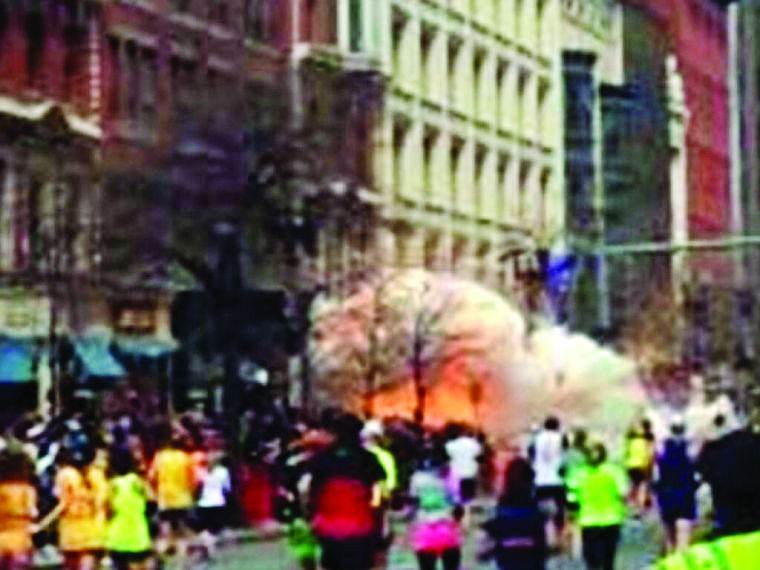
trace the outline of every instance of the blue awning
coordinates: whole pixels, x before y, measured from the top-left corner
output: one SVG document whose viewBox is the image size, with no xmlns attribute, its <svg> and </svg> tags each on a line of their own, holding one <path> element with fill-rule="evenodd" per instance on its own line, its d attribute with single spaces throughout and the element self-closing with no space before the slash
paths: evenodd
<svg viewBox="0 0 760 570">
<path fill-rule="evenodd" d="M 121 336 L 117 338 L 117 346 L 119 351 L 132 356 L 138 356 L 150 358 L 159 358 L 176 351 L 178 348 L 178 344 L 174 339 L 151 336 Z"/>
<path fill-rule="evenodd" d="M 14 339 L 2 339 L 0 342 L 0 382 L 5 383 L 20 383 L 34 380 L 33 367 L 33 344 L 29 341 Z"/>
<path fill-rule="evenodd" d="M 82 365 L 83 376 L 87 377 L 104 378 L 118 378 L 126 375 L 126 370 L 111 354 L 108 348 L 108 344 L 99 338 L 80 338 L 75 343 L 75 351 Z"/>
</svg>

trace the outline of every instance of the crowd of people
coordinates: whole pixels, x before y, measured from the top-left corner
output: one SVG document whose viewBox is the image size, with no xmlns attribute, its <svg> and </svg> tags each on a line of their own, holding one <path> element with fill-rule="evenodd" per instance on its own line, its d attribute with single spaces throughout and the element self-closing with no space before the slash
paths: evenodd
<svg viewBox="0 0 760 570">
<path fill-rule="evenodd" d="M 13 426 L 0 442 L 0 569 L 27 569 L 47 553 L 59 553 L 64 569 L 91 570 L 106 565 L 117 570 L 159 568 L 166 560 L 185 568 L 213 556 L 230 528 L 276 520 L 285 528 L 293 557 L 304 570 L 367 570 L 384 567 L 390 545 L 400 544 L 414 551 L 420 570 L 458 570 L 462 564 L 463 545 L 468 538 L 477 544 L 479 557 L 502 570 L 544 570 L 551 555 L 564 553 L 583 561 L 588 570 L 613 570 L 624 522 L 658 512 L 664 530 L 662 569 L 680 569 L 679 562 L 694 551 L 695 521 L 710 521 L 696 527 L 711 546 L 709 551 L 731 560 L 760 529 L 760 488 L 753 479 L 760 463 L 760 437 L 752 427 L 729 429 L 723 416 L 715 417 L 715 437 L 700 447 L 688 439 L 688 425 L 675 417 L 667 437 L 657 440 L 648 421 L 639 421 L 626 436 L 620 460 L 613 460 L 603 441 L 579 428 L 564 430 L 558 417 L 549 417 L 523 447 L 511 447 L 504 462 L 483 434 L 460 424 L 433 430 L 402 420 L 365 420 L 340 409 L 326 409 L 318 419 L 309 418 L 273 399 L 247 410 L 233 433 L 223 419 L 192 411 L 174 418 L 140 409 L 140 398 L 133 394 L 122 409 L 97 415 L 84 404 L 71 406 L 67 415 L 47 421 L 29 417 Z M 697 492 L 702 485 L 710 490 L 711 512 L 698 512 Z M 474 512 L 473 500 L 494 498 L 492 510 Z M 742 570 L 751 566 L 730 565 L 731 570 Z"/>
</svg>

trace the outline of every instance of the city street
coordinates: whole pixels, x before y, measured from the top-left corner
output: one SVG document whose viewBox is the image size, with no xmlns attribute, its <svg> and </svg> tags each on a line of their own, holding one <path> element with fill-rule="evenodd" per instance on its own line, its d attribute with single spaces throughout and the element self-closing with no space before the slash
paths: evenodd
<svg viewBox="0 0 760 570">
<path fill-rule="evenodd" d="M 281 539 L 252 543 L 231 547 L 218 554 L 209 568 L 215 570 L 236 570 L 244 568 L 258 570 L 298 570 L 298 565 L 289 554 L 286 542 Z M 655 560 L 660 542 L 658 520 L 653 516 L 648 516 L 643 522 L 631 518 L 623 529 L 623 539 L 619 552 L 617 566 L 618 570 L 643 570 Z M 416 570 L 417 566 L 413 553 L 409 549 L 398 546 L 398 540 L 390 552 L 387 570 Z M 483 570 L 496 567 L 491 563 L 480 563 L 476 562 L 474 540 L 469 540 L 465 547 L 462 570 Z M 583 570 L 584 564 L 565 555 L 552 557 L 547 570 Z"/>
<path fill-rule="evenodd" d="M 760 570 L 760 225 L 760 1 L 734 0 L 0 0 L 0 570 L 92 570 L 102 559 L 104 570 L 128 570 L 155 564 L 158 570 L 302 570 L 322 539 L 325 570 L 429 570 L 434 551 L 454 570 L 483 570 L 497 565 L 480 559 L 487 539 L 500 565 L 547 570 L 650 570 L 655 566 Z M 574 537 L 544 526 L 567 509 L 585 529 L 585 560 Z M 390 531 L 383 564 L 372 557 L 380 536 Z M 664 546 L 674 553 L 657 565 Z"/>
</svg>

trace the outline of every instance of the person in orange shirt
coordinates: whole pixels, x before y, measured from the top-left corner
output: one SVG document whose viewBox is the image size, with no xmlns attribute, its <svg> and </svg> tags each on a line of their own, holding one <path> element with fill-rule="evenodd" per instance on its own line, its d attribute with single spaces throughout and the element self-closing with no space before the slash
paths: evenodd
<svg viewBox="0 0 760 570">
<path fill-rule="evenodd" d="M 95 450 L 88 445 L 72 451 L 66 450 L 59 455 L 60 468 L 55 479 L 55 494 L 58 499 L 58 505 L 40 523 L 39 528 L 44 528 L 54 521 L 58 520 L 59 549 L 64 557 L 64 570 L 95 570 L 104 554 L 107 517 L 108 487 L 106 475 L 102 467 L 95 462 Z"/>
<path fill-rule="evenodd" d="M 194 505 L 197 486 L 197 465 L 190 453 L 185 450 L 181 438 L 175 436 L 155 454 L 149 472 L 149 479 L 155 491 L 160 523 L 159 532 L 161 538 L 157 548 L 162 555 L 175 551 L 181 556 L 185 555 L 185 539 L 187 534 L 189 514 Z"/>
<path fill-rule="evenodd" d="M 12 453 L 4 450 L 0 455 L 0 570 L 22 570 L 30 567 L 33 553 L 32 524 L 37 515 L 37 494 L 32 482 L 32 467 L 27 457 L 21 453 Z"/>
</svg>

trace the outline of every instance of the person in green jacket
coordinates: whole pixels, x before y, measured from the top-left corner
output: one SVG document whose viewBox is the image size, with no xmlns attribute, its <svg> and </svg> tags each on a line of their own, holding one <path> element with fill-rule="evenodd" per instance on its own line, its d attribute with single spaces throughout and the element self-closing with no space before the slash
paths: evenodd
<svg viewBox="0 0 760 570">
<path fill-rule="evenodd" d="M 150 491 L 147 482 L 136 473 L 134 461 L 130 453 L 124 450 L 118 450 L 111 455 L 110 462 L 112 476 L 109 482 L 109 498 L 110 514 L 106 534 L 106 546 L 115 570 L 141 570 L 147 567 L 147 563 L 152 554 L 152 543 L 146 511 Z"/>
<path fill-rule="evenodd" d="M 577 524 L 581 527 L 582 543 L 582 554 L 588 570 L 613 570 L 615 558 L 621 527 L 626 515 L 627 478 L 623 470 L 617 466 L 607 461 L 607 451 L 602 443 L 594 443 L 589 448 L 587 465 L 580 468 L 576 475 L 574 483 L 578 505 Z"/>
<path fill-rule="evenodd" d="M 754 570 L 760 567 L 760 531 L 728 536 L 711 542 L 696 544 L 685 550 L 669 555 L 655 564 L 652 570 Z"/>
<path fill-rule="evenodd" d="M 588 464 L 588 435 L 585 429 L 578 428 L 574 431 L 570 447 L 565 451 L 562 468 L 562 474 L 567 492 L 567 519 L 565 540 L 569 545 L 570 552 L 573 558 L 578 560 L 582 558 L 582 545 L 580 528 L 577 522 L 579 507 L 577 496 L 576 487 L 578 476 L 584 472 Z"/>
</svg>

